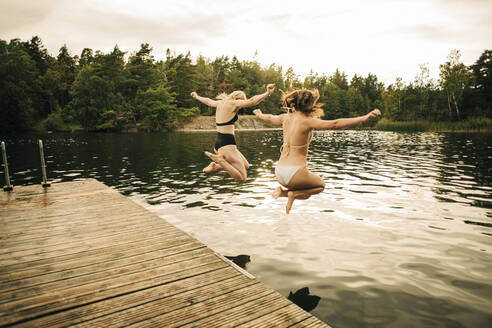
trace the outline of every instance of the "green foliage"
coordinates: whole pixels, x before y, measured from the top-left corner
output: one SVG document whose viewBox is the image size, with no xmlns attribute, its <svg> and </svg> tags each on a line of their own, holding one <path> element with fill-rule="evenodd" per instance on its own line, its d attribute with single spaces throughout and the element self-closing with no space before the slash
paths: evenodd
<svg viewBox="0 0 492 328">
<path fill-rule="evenodd" d="M 195 103 L 194 99 L 190 97 L 190 93 L 196 90 L 197 85 L 195 76 L 197 73 L 196 68 L 192 63 L 191 56 L 189 52 L 185 55 L 172 56 L 168 50 L 166 62 L 163 65 L 163 75 L 170 87 L 170 91 L 175 94 L 176 103 L 177 107 L 182 108 L 190 107 Z"/>
<path fill-rule="evenodd" d="M 65 45 L 60 48 L 59 53 L 57 57 L 56 63 L 53 65 L 53 69 L 56 70 L 59 77 L 57 89 L 57 96 L 58 104 L 63 108 L 70 102 L 71 98 L 70 92 L 77 73 L 76 68 L 76 59 L 70 55 L 68 49 Z"/>
<path fill-rule="evenodd" d="M 23 44 L 15 39 L 8 44 L 2 40 L 0 43 L 0 129 L 3 132 L 10 132 L 25 131 L 31 129 L 35 121 L 36 113 L 35 100 L 37 100 L 40 90 L 39 72 L 34 61 L 32 60 Z"/>
<path fill-rule="evenodd" d="M 60 111 L 56 111 L 56 112 L 51 113 L 45 120 L 41 122 L 41 126 L 43 131 L 66 131 L 66 126 L 65 122 L 64 122 Z"/>
<path fill-rule="evenodd" d="M 472 116 L 481 116 L 492 117 L 492 50 L 485 50 L 479 58 L 471 68 L 473 75 L 473 81 L 472 83 L 473 87 L 464 94 L 466 106 L 470 111 Z"/>
<path fill-rule="evenodd" d="M 161 131 L 162 130 L 168 130 L 175 126 L 178 115 L 178 110 L 175 101 L 175 94 L 170 92 L 168 87 L 160 86 L 156 88 L 150 88 L 144 91 L 140 90 L 137 95 L 138 110 L 144 118 L 144 123 L 153 130 Z"/>
<path fill-rule="evenodd" d="M 385 119 L 380 120 L 375 127 L 376 130 L 385 131 L 410 132 L 472 132 L 492 132 L 492 119 L 481 117 L 471 118 L 464 121 L 457 122 L 445 121 L 440 122 L 422 121 L 418 121 L 396 122 Z"/>
<path fill-rule="evenodd" d="M 347 75 L 345 73 L 341 72 L 337 69 L 336 69 L 335 73 L 329 78 L 330 82 L 336 85 L 341 89 L 344 90 L 348 90 L 349 87 L 347 79 Z"/>
<path fill-rule="evenodd" d="M 121 123 L 118 119 L 118 116 L 116 111 L 112 110 L 106 110 L 108 111 L 104 111 L 101 115 L 101 117 L 100 121 L 104 123 L 102 123 L 96 126 L 95 130 L 98 131 L 121 131 L 123 127 Z"/>
<path fill-rule="evenodd" d="M 346 103 L 347 108 L 348 116 L 352 117 L 355 116 L 360 116 L 366 113 L 367 104 L 365 99 L 361 91 L 354 87 L 350 86 L 347 91 L 346 98 L 347 98 Z"/>
<path fill-rule="evenodd" d="M 381 119 L 375 126 L 376 130 L 385 131 L 413 132 L 418 132 L 429 131 L 431 128 L 431 122 L 425 121 L 396 122 L 390 121 L 386 119 Z"/>
<path fill-rule="evenodd" d="M 93 61 L 94 63 L 94 57 L 92 49 L 88 48 L 84 48 L 81 53 L 79 61 L 79 66 L 82 67 L 91 64 Z"/>
<path fill-rule="evenodd" d="M 379 129 L 425 130 L 434 129 L 489 129 L 489 120 L 492 116 L 492 50 L 486 50 L 474 64 L 468 67 L 461 62 L 459 51 L 453 49 L 444 64 L 440 65 L 440 79 L 436 82 L 429 78 L 429 70 L 425 64 L 421 65 L 413 83 L 405 85 L 400 78 L 386 88 L 373 73 L 365 76 L 355 75 L 349 80 L 346 74 L 338 69 L 331 75 L 312 72 L 302 81 L 291 66 L 285 70 L 274 63 L 264 68 L 256 59 L 240 61 L 235 57 L 220 56 L 211 60 L 200 55 L 194 60 L 190 53 L 178 54 L 168 49 L 164 60 L 155 62 L 150 45 L 145 43 L 125 60 L 126 53 L 115 46 L 110 53 L 84 48 L 79 56 L 72 56 L 66 46 L 61 47 L 56 57 L 49 55 L 38 36 L 24 42 L 14 38 L 8 43 L 0 39 L 0 129 L 5 132 L 28 131 L 35 126 L 47 130 L 69 130 L 79 123 L 85 130 L 116 131 L 133 127 L 141 127 L 148 130 L 170 130 L 196 115 L 213 115 L 215 110 L 190 98 L 192 90 L 205 97 L 214 98 L 220 93 L 241 90 L 249 97 L 263 93 L 268 83 L 275 83 L 277 91 L 258 105 L 264 113 L 279 114 L 283 112 L 280 102 L 282 93 L 297 88 L 317 88 L 320 93 L 320 102 L 324 104 L 325 119 L 331 119 L 364 115 L 375 107 L 380 108 L 386 120 L 378 122 Z M 254 108 L 241 109 L 240 114 L 250 114 Z"/>
<path fill-rule="evenodd" d="M 114 98 L 114 86 L 113 82 L 98 74 L 98 64 L 83 67 L 73 85 L 72 94 L 73 98 L 70 104 L 70 108 L 74 116 L 86 130 L 94 130 L 99 126 L 104 123 L 104 118 L 103 113 L 112 109 Z"/>
<path fill-rule="evenodd" d="M 448 61 L 440 65 L 440 80 L 439 82 L 445 94 L 446 92 L 450 119 L 454 118 L 458 120 L 462 118 L 461 107 L 463 95 L 465 91 L 471 85 L 472 76 L 468 69 L 460 60 L 461 56 L 459 50 L 453 50 L 448 57 Z"/>
<path fill-rule="evenodd" d="M 324 92 L 322 97 L 320 97 L 320 101 L 324 104 L 323 108 L 325 113 L 325 119 L 334 119 L 348 116 L 347 109 L 347 93 L 336 85 L 332 83 L 328 83 L 324 88 Z"/>
</svg>

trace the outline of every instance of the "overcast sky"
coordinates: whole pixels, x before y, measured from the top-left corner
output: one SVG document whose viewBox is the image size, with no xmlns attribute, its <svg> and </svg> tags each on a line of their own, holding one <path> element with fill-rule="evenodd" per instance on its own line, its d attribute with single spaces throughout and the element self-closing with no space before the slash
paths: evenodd
<svg viewBox="0 0 492 328">
<path fill-rule="evenodd" d="M 316 1 L 306 0 L 288 1 L 246 0 L 242 1 L 228 0 L 77 0 L 0 0 L 0 38 L 9 41 L 13 38 L 28 40 L 37 34 L 53 56 L 65 43 L 73 55 L 79 55 L 84 47 L 108 52 L 117 44 L 122 51 L 136 52 L 142 43 L 150 43 L 156 59 L 163 58 L 167 47 L 181 54 L 190 51 L 194 59 L 200 54 L 211 59 L 221 55 L 237 56 L 239 60 L 252 60 L 257 50 L 257 60 L 265 66 L 275 63 L 286 69 L 291 66 L 302 78 L 312 70 L 320 74 L 331 75 L 337 68 L 347 74 L 349 79 L 355 74 L 366 76 L 371 72 L 387 85 L 394 82 L 396 77 L 402 77 L 406 83 L 412 82 L 419 69 L 419 64 L 427 64 L 434 79 L 438 78 L 439 68 L 453 48 L 460 50 L 465 65 L 473 64 L 485 49 L 492 49 L 492 0 L 358 0 Z"/>
</svg>

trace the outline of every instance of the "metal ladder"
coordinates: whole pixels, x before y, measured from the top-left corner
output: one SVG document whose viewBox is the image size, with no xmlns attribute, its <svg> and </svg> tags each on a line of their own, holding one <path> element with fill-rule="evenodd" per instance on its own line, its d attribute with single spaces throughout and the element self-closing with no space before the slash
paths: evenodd
<svg viewBox="0 0 492 328">
<path fill-rule="evenodd" d="M 7 192 L 13 191 L 13 185 L 11 184 L 7 159 L 6 147 L 4 141 L 2 141 L 1 144 L 2 153 L 4 170 L 6 185 L 2 189 Z M 42 140 L 38 140 L 40 156 L 41 163 L 42 179 L 43 179 L 41 184 L 44 189 L 52 185 L 47 181 L 46 166 L 44 156 L 43 144 Z"/>
</svg>

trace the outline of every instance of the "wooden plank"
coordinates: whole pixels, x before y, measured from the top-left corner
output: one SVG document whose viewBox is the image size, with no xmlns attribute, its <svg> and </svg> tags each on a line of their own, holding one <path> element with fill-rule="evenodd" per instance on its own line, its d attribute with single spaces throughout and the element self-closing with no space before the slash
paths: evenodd
<svg viewBox="0 0 492 328">
<path fill-rule="evenodd" d="M 195 321 L 213 314 L 219 313 L 231 306 L 236 306 L 250 302 L 265 297 L 271 297 L 275 293 L 271 290 L 267 290 L 260 284 L 256 284 L 247 288 L 238 289 L 233 291 L 196 304 L 193 304 L 187 307 L 151 318 L 128 326 L 131 327 L 177 327 Z"/>
<path fill-rule="evenodd" d="M 151 252 L 157 250 L 165 249 L 169 247 L 177 247 L 172 244 L 163 244 L 161 239 L 142 240 L 134 243 L 130 248 L 125 244 L 118 247 L 109 247 L 103 252 L 85 252 L 83 257 L 78 256 L 60 261 L 58 257 L 56 262 L 45 265 L 32 265 L 23 270 L 11 271 L 0 275 L 0 281 L 7 283 L 17 280 L 22 280 L 43 275 L 47 275 L 52 273 L 85 267 L 100 263 L 109 263 L 126 257 L 130 257 Z M 196 240 L 189 243 L 178 243 L 182 247 L 187 247 L 191 245 L 204 245 Z"/>
<path fill-rule="evenodd" d="M 147 224 L 143 223 L 113 225 L 109 225 L 106 227 L 98 227 L 88 231 L 86 230 L 68 230 L 59 235 L 40 238 L 27 240 L 22 240 L 17 243 L 13 243 L 1 246 L 3 250 L 0 253 L 0 261 L 3 256 L 19 256 L 43 252 L 47 252 L 51 249 L 60 249 L 60 247 L 73 248 L 75 247 L 75 243 L 84 243 L 89 242 L 97 238 L 101 238 L 114 236 L 129 233 L 137 234 L 141 232 L 151 231 L 158 227 L 159 227 L 162 232 L 164 229 L 176 233 L 181 233 L 176 229 L 171 228 L 167 229 L 159 225 L 158 223 Z M 18 254 L 11 254 L 13 253 L 20 253 Z"/>
<path fill-rule="evenodd" d="M 197 254 L 210 254 L 202 245 L 196 243 L 194 244 L 177 245 L 177 247 L 166 248 L 138 256 L 121 258 L 121 259 L 109 262 L 95 263 L 75 269 L 65 270 L 21 280 L 17 280 L 10 283 L 2 284 L 1 288 L 0 303 L 9 298 L 9 295 L 15 295 L 15 299 L 19 299 L 23 297 L 27 297 L 31 294 L 34 296 L 46 289 L 53 290 L 60 289 L 70 285 L 74 286 L 83 284 L 84 281 L 97 281 L 99 276 L 108 279 L 113 277 L 117 272 L 122 271 L 126 274 L 138 270 L 142 267 L 149 267 L 163 263 L 167 264 L 177 262 L 196 255 Z"/>
<path fill-rule="evenodd" d="M 207 258 L 201 258 L 175 264 L 171 267 L 156 269 L 132 274 L 112 280 L 97 282 L 60 291 L 55 291 L 27 299 L 4 304 L 0 304 L 0 316 L 4 324 L 9 324 L 24 320 L 38 317 L 105 299 L 134 292 L 190 277 L 223 268 L 227 266 L 222 260 L 215 259 Z"/>
<path fill-rule="evenodd" d="M 13 192 L 5 192 L 0 194 L 0 205 L 11 206 L 15 206 L 37 202 L 41 201 L 43 205 L 47 199 L 52 196 L 56 196 L 60 198 L 71 198 L 71 199 L 99 192 L 110 192 L 106 186 L 93 179 L 86 179 L 82 181 L 76 181 L 52 184 L 50 188 L 46 190 L 39 185 L 15 187 Z"/>
<path fill-rule="evenodd" d="M 323 322 L 316 318 L 312 316 L 304 320 L 291 326 L 288 327 L 291 328 L 311 328 L 326 327 L 326 323 L 325 325 Z"/>
<path fill-rule="evenodd" d="M 113 326 L 128 325 L 144 321 L 154 317 L 158 314 L 170 313 L 190 306 L 196 303 L 204 301 L 211 298 L 226 294 L 232 291 L 248 287 L 258 283 L 258 282 L 238 275 L 232 271 L 229 271 L 230 276 L 226 276 L 228 279 L 201 276 L 195 277 L 198 285 L 190 286 L 179 293 L 174 293 L 172 299 L 171 297 L 152 299 L 145 303 L 129 308 L 125 311 L 115 312 L 105 316 L 100 317 L 95 320 L 87 321 L 75 327 Z M 171 285 L 161 286 L 164 290 L 171 290 L 176 287 Z M 175 284 L 183 283 L 182 281 L 174 283 Z"/>
<path fill-rule="evenodd" d="M 110 209 L 89 212 L 80 210 L 69 215 L 65 218 L 60 214 L 57 219 L 52 222 L 47 222 L 43 225 L 44 222 L 38 222 L 33 226 L 32 222 L 35 218 L 31 218 L 31 222 L 26 222 L 25 224 L 15 223 L 5 223 L 3 229 L 0 233 L 3 242 L 8 240 L 18 241 L 23 236 L 25 240 L 32 236 L 37 237 L 44 237 L 38 235 L 41 233 L 48 233 L 48 235 L 55 235 L 67 230 L 74 229 L 82 230 L 84 228 L 104 227 L 112 224 L 123 223 L 136 223 L 141 221 L 149 224 L 158 222 L 154 216 L 147 213 L 135 210 L 133 211 L 114 211 Z M 105 220 L 101 220 L 100 217 L 105 217 Z M 135 220 L 138 215 L 139 219 Z"/>
<path fill-rule="evenodd" d="M 222 327 L 243 326 L 266 327 L 328 327 L 321 322 L 260 282 L 242 274 L 200 242 L 115 191 L 92 179 L 54 184 L 47 191 L 38 186 L 15 187 L 14 192 L 0 194 L 0 326 L 31 327 L 62 327 L 66 326 L 91 327 L 125 326 L 142 327 L 164 326 L 169 327 Z"/>
<path fill-rule="evenodd" d="M 256 319 L 250 321 L 237 326 L 236 327 L 246 328 L 249 327 L 253 328 L 256 327 L 288 327 L 294 324 L 299 323 L 308 318 L 310 314 L 306 312 L 293 303 L 292 303 L 287 306 L 276 310 Z"/>
<path fill-rule="evenodd" d="M 208 327 L 216 326 L 219 322 L 221 327 L 234 327 L 242 323 L 250 321 L 274 310 L 282 308 L 288 305 L 291 302 L 285 302 L 285 298 L 278 294 L 272 293 L 253 302 L 245 303 L 238 306 L 234 306 L 200 320 L 197 320 L 182 326 L 188 328 L 197 326 Z"/>
<path fill-rule="evenodd" d="M 79 243 L 90 242 L 91 240 L 108 237 L 134 232 L 135 235 L 156 229 L 156 227 L 160 227 L 162 232 L 164 230 L 168 231 L 179 232 L 177 229 L 161 227 L 158 223 L 146 224 L 143 221 L 140 225 L 123 225 L 114 227 L 107 229 L 96 229 L 92 230 L 92 233 L 74 233 L 67 230 L 65 234 L 49 239 L 47 243 L 46 240 L 33 240 L 15 245 L 6 246 L 12 252 L 8 252 L 6 248 L 0 253 L 0 257 L 7 253 L 17 252 L 20 254 L 14 254 L 11 256 L 20 256 L 29 254 L 33 254 L 32 250 L 36 249 L 40 252 L 40 246 L 44 253 L 52 249 L 60 249 L 59 245 L 63 245 L 70 242 L 66 247 L 75 247 L 74 244 Z"/>
<path fill-rule="evenodd" d="M 10 258 L 4 258 L 0 259 L 0 265 L 3 269 L 10 265 L 13 266 L 20 266 L 25 263 L 40 261 L 51 258 L 62 257 L 68 254 L 78 254 L 82 255 L 85 252 L 105 247 L 109 244 L 114 245 L 123 243 L 127 244 L 132 241 L 155 237 L 158 235 L 162 236 L 164 233 L 156 229 L 149 228 L 137 235 L 129 231 L 106 237 L 99 237 L 89 241 L 74 243 L 59 247 L 36 250 L 34 252 L 28 251 L 14 252 Z M 184 241 L 189 241 L 193 240 L 189 236 L 177 235 L 171 236 L 167 235 L 163 242 L 173 238 L 180 238 Z M 0 273 L 4 270 L 0 269 Z"/>
<path fill-rule="evenodd" d="M 9 273 L 14 271 L 30 269 L 44 265 L 50 265 L 68 260 L 79 259 L 83 256 L 113 252 L 123 251 L 131 246 L 137 247 L 142 243 L 160 242 L 161 244 L 167 240 L 169 236 L 178 236 L 178 234 L 164 232 L 156 230 L 153 234 L 147 234 L 145 239 L 138 238 L 136 239 L 128 237 L 108 245 L 99 245 L 98 247 L 94 247 L 90 249 L 80 250 L 73 250 L 69 253 L 64 253 L 63 255 L 53 256 L 48 256 L 54 254 L 45 254 L 44 258 L 32 259 L 26 262 L 17 262 L 11 265 L 0 266 L 0 273 Z"/>
<path fill-rule="evenodd" d="M 147 230 L 151 227 L 158 225 L 161 230 L 168 229 L 166 230 L 180 231 L 170 225 L 163 225 L 153 217 L 150 221 L 148 215 L 135 216 L 132 221 L 120 221 L 108 222 L 104 225 L 90 222 L 84 222 L 84 224 L 79 224 L 72 222 L 63 229 L 55 229 L 40 230 L 19 234 L 15 234 L 8 231 L 9 235 L 3 237 L 0 244 L 3 248 L 18 249 L 27 249 L 37 246 L 53 244 L 53 241 L 60 243 L 64 238 L 74 240 L 87 238 L 87 234 L 90 238 L 107 235 L 111 232 L 122 232 L 126 230 L 131 230 L 137 227 L 141 230 Z M 104 215 L 98 215 L 98 217 L 104 217 Z"/>
<path fill-rule="evenodd" d="M 88 273 L 77 275 L 71 278 L 64 278 L 53 281 L 35 285 L 7 292 L 3 292 L 0 296 L 0 303 L 4 303 L 9 301 L 18 300 L 29 297 L 35 297 L 40 294 L 44 294 L 63 289 L 67 289 L 92 283 L 110 279 L 114 281 L 117 277 L 126 276 L 130 274 L 147 270 L 156 269 L 160 267 L 175 264 L 211 254 L 206 249 L 202 247 L 196 249 L 165 256 L 159 256 L 150 260 L 133 263 L 117 267 L 102 268 L 97 271 L 91 271 Z"/>
<path fill-rule="evenodd" d="M 236 286 L 244 283 L 244 277 L 239 277 L 233 268 L 225 267 L 217 270 L 164 284 L 151 288 L 103 300 L 40 318 L 31 322 L 37 326 L 65 326 L 68 324 L 72 325 L 80 323 L 80 326 L 91 327 L 108 327 L 122 325 L 133 317 L 144 317 L 155 315 L 152 311 L 163 312 L 172 311 L 173 309 L 188 305 L 191 297 L 199 299 L 197 295 L 202 294 L 206 295 L 211 288 L 230 288 L 231 285 Z M 152 309 L 152 304 L 158 304 L 160 305 Z M 166 301 L 166 307 L 161 303 Z"/>
<path fill-rule="evenodd" d="M 125 209 L 124 202 L 118 202 L 113 198 L 117 195 L 109 194 L 110 197 L 96 197 L 85 202 L 67 203 L 60 205 L 60 208 L 51 207 L 47 209 L 38 209 L 34 211 L 32 206 L 24 208 L 19 214 L 21 216 L 18 218 L 12 216 L 12 211 L 8 208 L 4 210 L 6 214 L 10 214 L 10 216 L 0 221 L 0 226 L 13 232 L 17 229 L 28 229 L 32 227 L 32 222 L 36 222 L 36 227 L 41 228 L 45 228 L 61 226 L 71 223 L 83 223 L 88 221 L 97 222 L 101 222 L 97 214 L 106 214 L 110 218 L 116 215 L 127 215 L 130 219 L 133 214 L 142 213 L 140 209 L 134 207 Z M 103 207 L 92 207 L 90 202 L 98 202 L 102 198 L 111 205 Z M 25 215 L 29 210 L 29 216 L 27 219 Z"/>
</svg>

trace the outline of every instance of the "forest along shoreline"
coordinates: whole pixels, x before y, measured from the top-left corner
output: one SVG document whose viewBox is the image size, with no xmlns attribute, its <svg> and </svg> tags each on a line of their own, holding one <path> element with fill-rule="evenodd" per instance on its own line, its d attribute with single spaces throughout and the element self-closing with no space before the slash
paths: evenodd
<svg viewBox="0 0 492 328">
<path fill-rule="evenodd" d="M 471 119 L 460 122 L 441 122 L 419 121 L 393 122 L 383 118 L 373 126 L 366 126 L 355 128 L 359 130 L 364 129 L 383 131 L 406 132 L 469 132 L 492 133 L 492 120 L 484 118 L 480 119 Z M 176 129 L 178 131 L 216 131 L 215 116 L 201 116 L 190 118 L 186 122 L 182 122 Z M 235 124 L 235 129 L 240 130 L 282 130 L 281 126 L 272 125 L 260 120 L 255 115 L 239 115 L 239 119 Z M 135 127 L 132 131 L 128 130 L 124 132 L 136 132 L 138 131 Z"/>
<path fill-rule="evenodd" d="M 198 129 L 201 125 L 191 118 L 213 114 L 215 110 L 189 96 L 194 91 L 206 97 L 213 98 L 222 93 L 243 90 L 247 96 L 263 93 L 268 83 L 275 83 L 277 90 L 288 91 L 301 88 L 318 89 L 326 120 L 361 116 L 376 107 L 381 110 L 383 119 L 376 123 L 374 119 L 358 128 L 405 132 L 492 131 L 492 49 L 485 49 L 473 65 L 464 65 L 459 49 L 452 50 L 443 64 L 439 65 L 439 80 L 429 78 L 429 66 L 421 65 L 414 82 L 406 83 L 398 76 L 393 84 L 386 85 L 370 72 L 366 77 L 356 74 L 350 78 L 346 73 L 337 69 L 331 74 L 312 72 L 302 80 L 292 67 L 286 69 L 274 63 L 265 67 L 255 59 L 241 61 L 234 57 L 220 56 L 212 60 L 201 55 L 194 58 L 189 52 L 180 54 L 167 49 L 165 59 L 155 60 L 151 44 L 143 43 L 138 51 L 128 54 L 116 46 L 109 52 L 84 48 L 79 55 L 72 55 L 65 44 L 55 56 L 50 54 L 37 35 L 25 41 L 16 38 L 9 41 L 0 39 L 0 92 L 0 130 L 5 134 L 31 132 L 73 132 L 77 131 L 98 132 L 165 132 L 181 128 L 191 121 L 199 125 L 188 129 Z M 276 115 L 281 114 L 281 92 L 275 92 L 261 103 L 262 113 Z M 257 129 L 259 124 L 248 125 L 239 125 L 239 129 Z M 240 113 L 251 115 L 252 108 L 246 108 Z M 206 129 L 216 129 L 213 125 L 207 124 Z"/>
</svg>

